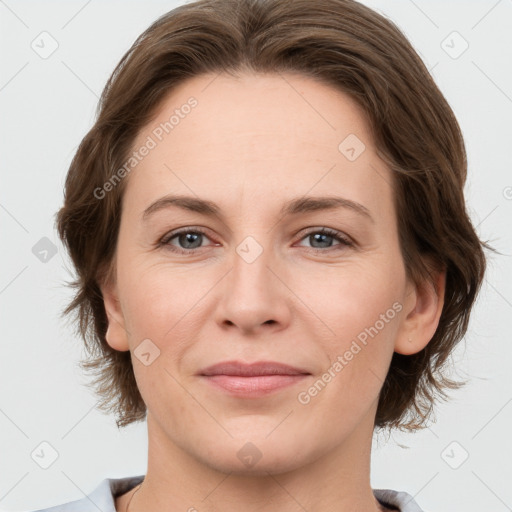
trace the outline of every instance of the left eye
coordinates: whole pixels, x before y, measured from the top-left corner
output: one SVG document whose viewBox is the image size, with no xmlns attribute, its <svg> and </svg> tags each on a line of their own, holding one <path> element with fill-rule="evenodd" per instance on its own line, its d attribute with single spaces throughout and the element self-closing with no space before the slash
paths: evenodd
<svg viewBox="0 0 512 512">
<path fill-rule="evenodd" d="M 166 235 L 159 243 L 160 246 L 165 246 L 172 251 L 180 253 L 192 253 L 203 246 L 203 237 L 208 239 L 206 233 L 199 229 L 193 229 L 188 229 Z M 340 246 L 351 246 L 354 244 L 340 232 L 326 228 L 322 228 L 306 233 L 300 240 L 309 239 L 312 244 L 321 244 L 317 247 L 313 246 L 311 249 L 320 251 L 333 248 L 332 240 L 338 241 Z M 177 246 L 171 241 L 176 240 L 180 246 Z"/>
<path fill-rule="evenodd" d="M 353 246 L 352 242 L 341 233 L 335 230 L 332 230 L 328 228 L 323 228 L 319 230 L 311 231 L 304 236 L 301 240 L 308 239 L 314 244 L 319 243 L 320 247 L 313 246 L 312 249 L 316 250 L 329 249 L 333 247 L 330 243 L 333 239 L 341 243 L 336 245 L 347 246 Z"/>
</svg>

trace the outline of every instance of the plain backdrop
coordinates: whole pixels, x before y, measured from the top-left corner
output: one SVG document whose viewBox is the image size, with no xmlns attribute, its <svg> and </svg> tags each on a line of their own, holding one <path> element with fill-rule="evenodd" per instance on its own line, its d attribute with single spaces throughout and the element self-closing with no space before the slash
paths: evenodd
<svg viewBox="0 0 512 512">
<path fill-rule="evenodd" d="M 93 124 L 98 97 L 115 65 L 140 33 L 161 14 L 184 2 L 162 1 L 40 1 L 0 0 L 0 135 L 1 153 L 0 224 L 2 230 L 0 288 L 1 340 L 0 371 L 0 510 L 25 511 L 77 499 L 92 491 L 101 479 L 145 474 L 147 449 L 145 422 L 118 431 L 113 418 L 95 410 L 97 400 L 77 364 L 83 355 L 82 342 L 59 316 L 72 294 L 63 284 L 70 279 L 70 264 L 54 229 L 54 215 L 61 204 L 64 179 L 76 147 Z M 389 439 L 375 435 L 372 465 L 372 487 L 408 491 L 427 512 L 512 511 L 512 443 L 510 433 L 512 414 L 512 388 L 510 319 L 512 315 L 512 155 L 512 1 L 374 0 L 363 2 L 389 17 L 404 31 L 422 57 L 455 112 L 465 137 L 470 167 L 466 192 L 469 211 L 480 237 L 491 242 L 503 255 L 490 255 L 488 272 L 466 336 L 453 356 L 454 378 L 470 379 L 465 389 L 451 393 L 450 402 L 438 404 L 435 423 L 415 434 L 394 433 Z M 41 450 L 57 458 L 46 470 L 35 460 Z"/>
</svg>

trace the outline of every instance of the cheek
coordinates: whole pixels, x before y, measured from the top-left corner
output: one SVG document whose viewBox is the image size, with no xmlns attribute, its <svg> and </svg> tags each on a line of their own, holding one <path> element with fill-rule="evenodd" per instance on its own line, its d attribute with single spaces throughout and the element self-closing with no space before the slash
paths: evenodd
<svg viewBox="0 0 512 512">
<path fill-rule="evenodd" d="M 294 282 L 294 291 L 311 310 L 320 321 L 329 336 L 344 340 L 354 337 L 360 332 L 376 323 L 396 302 L 402 298 L 405 284 L 405 277 L 399 265 L 375 257 L 338 268 L 320 269 L 315 272 L 304 272 L 302 277 Z M 394 310 L 390 315 L 394 317 Z"/>
<path fill-rule="evenodd" d="M 136 259 L 130 267 L 126 266 L 126 272 L 120 274 L 120 282 L 124 283 L 121 293 L 123 297 L 123 312 L 129 328 L 131 337 L 134 344 L 138 339 L 150 338 L 162 349 L 167 346 L 170 339 L 174 340 L 173 347 L 180 347 L 179 339 L 186 340 L 193 337 L 194 331 L 200 327 L 197 322 L 190 321 L 194 316 L 201 315 L 206 301 L 202 300 L 208 293 L 215 281 L 209 280 L 207 272 L 195 271 L 193 272 L 164 265 L 160 263 L 149 266 L 143 263 L 137 265 Z"/>
<path fill-rule="evenodd" d="M 310 327 L 328 358 L 325 370 L 330 369 L 330 373 L 337 376 L 332 380 L 337 382 L 331 388 L 344 389 L 343 396 L 354 397 L 377 392 L 385 377 L 392 355 L 402 309 L 403 288 L 405 284 L 405 276 L 399 264 L 394 264 L 392 257 L 388 261 L 374 259 L 363 264 L 355 264 L 342 269 L 337 269 L 326 279 L 315 279 L 314 275 L 301 280 L 301 287 L 304 293 L 309 289 L 308 296 L 303 302 L 311 305 L 315 315 L 311 320 L 318 328 Z"/>
<path fill-rule="evenodd" d="M 314 306 L 322 313 L 321 321 L 330 328 L 325 336 L 317 337 L 317 342 L 329 359 L 309 390 L 304 389 L 299 401 L 322 409 L 322 414 L 330 418 L 334 424 L 353 421 L 365 414 L 378 398 L 387 373 L 393 352 L 402 306 L 399 300 L 399 280 L 394 281 L 379 273 L 380 281 L 377 274 L 367 273 L 331 281 L 328 287 L 316 289 L 317 298 Z"/>
</svg>

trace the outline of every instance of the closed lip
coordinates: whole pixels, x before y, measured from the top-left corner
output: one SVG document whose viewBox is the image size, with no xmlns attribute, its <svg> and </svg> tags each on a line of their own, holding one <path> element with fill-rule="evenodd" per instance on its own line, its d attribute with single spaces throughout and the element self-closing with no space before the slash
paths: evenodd
<svg viewBox="0 0 512 512">
<path fill-rule="evenodd" d="M 203 369 L 199 372 L 199 375 L 206 376 L 220 375 L 241 376 L 247 377 L 271 375 L 298 375 L 311 374 L 305 369 L 304 369 L 273 361 L 262 361 L 251 363 L 245 363 L 241 361 L 225 361 L 213 365 Z"/>
</svg>

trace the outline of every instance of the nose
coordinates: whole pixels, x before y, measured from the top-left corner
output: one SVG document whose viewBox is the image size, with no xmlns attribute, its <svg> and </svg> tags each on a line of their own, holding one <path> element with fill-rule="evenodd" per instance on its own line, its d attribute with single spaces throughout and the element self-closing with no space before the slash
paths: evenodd
<svg viewBox="0 0 512 512">
<path fill-rule="evenodd" d="M 291 316 L 291 302 L 293 294 L 286 285 L 286 272 L 282 263 L 272 256 L 271 251 L 266 249 L 253 260 L 244 257 L 243 247 L 239 253 L 235 251 L 231 270 L 225 278 L 216 312 L 217 322 L 223 329 L 238 329 L 244 334 L 253 334 L 278 331 L 286 328 L 289 324 Z"/>
</svg>

